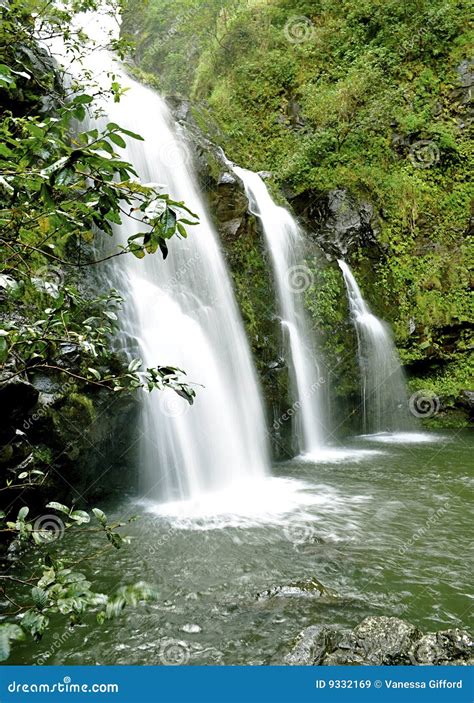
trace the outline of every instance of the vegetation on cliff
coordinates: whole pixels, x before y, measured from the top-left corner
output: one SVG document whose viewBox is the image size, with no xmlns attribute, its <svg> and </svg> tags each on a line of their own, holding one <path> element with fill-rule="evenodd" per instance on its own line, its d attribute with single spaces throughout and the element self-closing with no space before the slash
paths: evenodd
<svg viewBox="0 0 474 703">
<path fill-rule="evenodd" d="M 402 360 L 409 370 L 414 388 L 425 388 L 438 394 L 446 406 L 453 405 L 472 378 L 469 257 L 473 240 L 468 238 L 471 194 L 468 180 L 472 115 L 469 104 L 473 70 L 469 61 L 468 3 L 463 0 L 434 0 L 339 2 L 292 0 L 207 2 L 152 0 L 145 4 L 131 0 L 124 27 L 137 40 L 136 59 L 143 70 L 151 72 L 163 91 L 180 93 L 193 101 L 195 118 L 235 162 L 255 170 L 270 170 L 289 200 L 315 212 L 324 210 L 328 194 L 341 191 L 357 202 L 370 202 L 372 241 L 354 241 L 345 252 L 374 311 L 392 323 Z M 321 255 L 308 301 L 318 327 L 324 334 L 329 367 L 335 367 L 342 348 L 348 346 L 347 309 L 341 276 Z M 330 259 L 338 252 L 321 244 Z"/>
</svg>

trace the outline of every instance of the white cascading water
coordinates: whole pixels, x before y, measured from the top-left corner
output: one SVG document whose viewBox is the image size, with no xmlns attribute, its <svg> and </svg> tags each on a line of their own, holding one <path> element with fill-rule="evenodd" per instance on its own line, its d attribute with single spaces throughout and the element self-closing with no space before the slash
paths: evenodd
<svg viewBox="0 0 474 703">
<path fill-rule="evenodd" d="M 188 228 L 188 239 L 170 239 L 168 256 L 165 262 L 159 253 L 141 260 L 129 255 L 114 260 L 112 276 L 125 298 L 125 336 L 138 341 L 145 367 L 161 365 L 178 367 L 186 372 L 185 382 L 195 384 L 196 398 L 193 407 L 172 391 L 144 393 L 140 447 L 144 498 L 162 503 L 186 501 L 190 504 L 208 501 L 210 495 L 244 486 L 247 494 L 268 475 L 269 463 L 266 427 L 259 389 L 241 319 L 236 305 L 229 275 L 218 244 L 216 235 L 198 191 L 188 149 L 177 133 L 166 104 L 160 96 L 129 78 L 108 52 L 97 52 L 93 58 L 93 70 L 97 78 L 113 73 L 126 92 L 118 103 L 111 98 L 103 102 L 99 126 L 111 121 L 143 137 L 144 141 L 128 139 L 122 157 L 133 165 L 142 183 L 159 185 L 173 200 L 182 201 L 199 217 L 199 224 Z M 128 237 L 137 232 L 137 223 L 125 217 L 123 225 L 116 227 L 117 244 L 126 245 Z M 104 18 L 88 16 L 85 23 L 89 36 L 103 36 Z"/>
<path fill-rule="evenodd" d="M 150 394 L 144 401 L 144 436 L 142 440 L 143 464 L 147 471 L 150 496 L 161 500 L 196 499 L 203 494 L 222 489 L 238 482 L 261 477 L 267 472 L 268 462 L 264 416 L 248 346 L 234 298 L 229 276 L 205 207 L 198 193 L 187 148 L 176 133 L 164 101 L 153 92 L 122 76 L 119 81 L 130 89 L 120 103 L 110 105 L 110 119 L 144 137 L 145 142 L 129 142 L 123 156 L 133 164 L 143 183 L 161 183 L 174 200 L 182 201 L 199 216 L 199 225 L 189 228 L 188 239 L 169 242 L 170 254 L 164 263 L 159 255 L 139 261 L 127 256 L 125 265 L 136 317 L 143 360 L 148 367 L 159 364 L 176 366 L 186 371 L 188 381 L 199 384 L 193 407 L 170 390 Z M 135 230 L 134 223 L 128 220 L 117 232 L 123 244 Z"/>
<path fill-rule="evenodd" d="M 304 250 L 302 234 L 295 220 L 285 208 L 276 205 L 272 199 L 264 182 L 258 174 L 236 166 L 232 166 L 235 173 L 243 182 L 249 202 L 250 211 L 260 219 L 268 249 L 270 253 L 278 296 L 282 326 L 287 336 L 293 403 L 297 410 L 295 430 L 299 451 L 304 454 L 318 455 L 324 444 L 324 426 L 322 418 L 321 386 L 323 382 L 317 362 L 314 345 L 303 303 L 302 294 L 309 281 L 310 273 L 304 265 Z"/>
<path fill-rule="evenodd" d="M 385 323 L 372 314 L 348 265 L 343 260 L 338 260 L 344 279 L 347 291 L 351 315 L 356 330 L 358 342 L 358 359 L 361 377 L 364 432 L 368 433 L 397 432 L 412 429 L 414 424 L 408 413 L 408 400 L 404 373 L 389 329 Z"/>
</svg>

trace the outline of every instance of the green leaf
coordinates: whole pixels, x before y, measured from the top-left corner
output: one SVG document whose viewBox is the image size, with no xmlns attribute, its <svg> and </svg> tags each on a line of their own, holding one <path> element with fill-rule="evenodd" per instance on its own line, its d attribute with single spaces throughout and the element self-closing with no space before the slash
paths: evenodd
<svg viewBox="0 0 474 703">
<path fill-rule="evenodd" d="M 144 141 L 144 139 L 141 135 L 120 127 L 120 131 L 124 134 L 131 137 L 132 138 L 140 141 Z"/>
<path fill-rule="evenodd" d="M 178 222 L 177 225 L 178 232 L 180 233 L 183 238 L 187 238 L 188 234 L 186 229 L 184 226 L 181 222 Z"/>
<path fill-rule="evenodd" d="M 54 501 L 50 502 L 46 505 L 47 508 L 51 508 L 58 511 L 65 513 L 68 515 L 70 514 L 70 508 L 58 502 Z"/>
<path fill-rule="evenodd" d="M 70 514 L 70 518 L 79 524 L 89 523 L 90 521 L 90 517 L 88 513 L 84 511 L 80 510 L 76 510 L 78 511 L 75 511 Z"/>
<path fill-rule="evenodd" d="M 160 222 L 162 226 L 162 235 L 166 238 L 170 238 L 174 233 L 176 228 L 177 218 L 176 213 L 172 209 L 167 207 L 160 217 Z"/>
<path fill-rule="evenodd" d="M 117 549 L 120 549 L 123 545 L 123 541 L 122 537 L 118 534 L 113 532 L 107 532 L 107 538 L 112 545 Z"/>
<path fill-rule="evenodd" d="M 24 633 L 20 626 L 10 623 L 2 623 L 0 626 L 0 661 L 4 661 L 8 659 L 11 649 L 10 642 L 16 640 L 24 639 Z"/>
<path fill-rule="evenodd" d="M 108 136 L 111 141 L 116 145 L 122 148 L 126 148 L 126 143 L 124 139 L 119 135 L 115 133 L 110 133 Z"/>
<path fill-rule="evenodd" d="M 0 64 L 0 87 L 4 87 L 8 86 L 15 87 L 15 84 L 11 69 L 5 64 Z"/>
<path fill-rule="evenodd" d="M 42 636 L 49 622 L 48 618 L 44 615 L 33 610 L 28 610 L 25 614 L 22 620 L 22 627 L 30 632 L 34 639 L 39 640 Z"/>
<path fill-rule="evenodd" d="M 43 589 L 36 586 L 32 588 L 32 593 L 33 601 L 39 610 L 43 610 L 46 606 L 48 602 L 49 598 L 48 593 Z"/>
<path fill-rule="evenodd" d="M 97 508 L 93 508 L 92 511 L 95 516 L 100 523 L 101 525 L 105 526 L 107 523 L 107 517 L 103 511 Z"/>
<path fill-rule="evenodd" d="M 29 512 L 29 508 L 26 506 L 24 506 L 19 510 L 17 520 L 22 521 L 24 521 Z"/>
<path fill-rule="evenodd" d="M 101 380 L 101 375 L 98 370 L 90 367 L 87 369 L 91 375 L 99 381 Z"/>
<path fill-rule="evenodd" d="M 128 367 L 128 371 L 129 373 L 133 373 L 137 371 L 142 365 L 142 360 L 140 359 L 134 359 L 129 363 Z"/>
<path fill-rule="evenodd" d="M 9 349 L 7 341 L 4 337 L 0 337 L 0 363 L 4 363 L 8 357 L 8 349 Z"/>
</svg>

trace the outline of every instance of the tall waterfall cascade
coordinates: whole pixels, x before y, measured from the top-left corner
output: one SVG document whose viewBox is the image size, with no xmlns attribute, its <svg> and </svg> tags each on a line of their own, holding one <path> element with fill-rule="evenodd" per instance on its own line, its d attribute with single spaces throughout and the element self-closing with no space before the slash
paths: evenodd
<svg viewBox="0 0 474 703">
<path fill-rule="evenodd" d="M 169 241 L 169 256 L 163 261 L 159 252 L 140 261 L 129 255 L 115 260 L 113 278 L 121 280 L 119 288 L 127 302 L 124 311 L 125 336 L 137 339 L 145 367 L 161 365 L 177 367 L 186 371 L 186 382 L 196 384 L 196 397 L 193 407 L 171 390 L 143 393 L 139 448 L 144 496 L 152 501 L 163 502 L 207 500 L 208 495 L 246 484 L 248 492 L 269 474 L 269 463 L 266 424 L 257 380 L 228 272 L 214 230 L 199 192 L 188 148 L 178 132 L 164 100 L 154 92 L 129 78 L 107 52 L 94 55 L 94 74 L 112 72 L 126 91 L 118 104 L 111 99 L 104 102 L 101 123 L 113 122 L 143 137 L 144 141 L 130 139 L 122 153 L 124 159 L 132 163 L 141 181 L 146 184 L 158 185 L 176 201 L 183 201 L 199 218 L 199 224 L 189 228 L 187 239 Z M 138 226 L 129 217 L 115 231 L 117 243 L 125 245 Z"/>
<path fill-rule="evenodd" d="M 410 419 L 405 377 L 391 333 L 387 325 L 373 314 L 365 301 L 355 278 L 346 262 L 339 259 L 338 263 L 342 271 L 347 291 L 350 311 L 357 335 L 358 345 L 358 360 L 361 378 L 361 389 L 364 432 L 371 434 L 386 432 L 399 432 L 413 429 L 414 420 Z"/>
<path fill-rule="evenodd" d="M 317 362 L 315 347 L 303 303 L 303 295 L 312 275 L 304 264 L 304 242 L 301 231 L 293 217 L 286 209 L 275 204 L 263 180 L 257 173 L 232 165 L 234 172 L 243 182 L 249 203 L 249 209 L 261 222 L 267 248 L 270 254 L 277 293 L 282 327 L 287 343 L 292 398 L 296 421 L 294 429 L 299 451 L 303 454 L 317 455 L 324 444 L 323 404 L 321 400 L 323 379 Z"/>
</svg>

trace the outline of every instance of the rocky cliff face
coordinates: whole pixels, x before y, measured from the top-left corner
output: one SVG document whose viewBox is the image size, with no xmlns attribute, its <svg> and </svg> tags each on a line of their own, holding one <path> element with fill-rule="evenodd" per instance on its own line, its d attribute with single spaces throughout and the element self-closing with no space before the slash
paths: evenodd
<svg viewBox="0 0 474 703">
<path fill-rule="evenodd" d="M 311 189 L 295 194 L 290 186 L 284 186 L 279 196 L 294 213 L 307 235 L 310 284 L 306 293 L 307 307 L 325 360 L 326 372 L 331 384 L 333 424 L 341 427 L 341 433 L 359 430 L 355 415 L 359 400 L 359 381 L 356 360 L 356 341 L 348 313 L 346 294 L 336 259 L 341 258 L 357 262 L 358 274 L 377 314 L 390 320 L 390 310 L 385 308 L 378 290 L 378 270 L 391 255 L 380 234 L 380 223 L 384 216 L 368 199 L 363 199 L 342 188 L 325 191 Z M 194 120 L 191 102 L 172 97 L 169 102 L 191 145 L 201 187 L 207 196 L 210 212 L 217 228 L 233 278 L 237 297 L 254 355 L 264 391 L 270 423 L 276 418 L 282 417 L 290 406 L 288 395 L 288 371 L 282 357 L 282 341 L 274 303 L 275 293 L 271 277 L 271 270 L 258 223 L 248 212 L 248 204 L 241 184 L 229 170 L 221 150 L 205 136 Z M 431 376 L 440 374 L 451 352 L 455 354 L 462 330 L 454 328 L 445 328 L 441 341 L 433 346 L 430 358 L 426 358 L 428 349 L 423 348 L 422 360 L 410 360 L 413 354 L 400 350 L 406 361 L 407 376 L 413 377 L 412 391 L 430 386 Z M 469 391 L 439 397 L 436 418 L 428 417 L 427 421 L 436 425 L 464 425 L 472 411 Z M 292 452 L 289 443 L 289 422 L 285 421 L 273 430 L 273 441 L 277 455 L 284 456 Z M 411 335 L 418 336 L 424 332 L 414 318 L 411 322 Z"/>
<path fill-rule="evenodd" d="M 136 479 L 134 450 L 138 432 L 137 401 L 132 395 L 113 394 L 107 391 L 84 386 L 79 394 L 74 384 L 68 384 L 54 376 L 37 374 L 28 382 L 14 378 L 0 385 L 1 426 L 0 437 L 0 469 L 6 481 L 11 481 L 17 490 L 11 490 L 10 497 L 12 501 L 21 498 L 34 508 L 42 509 L 47 501 L 51 499 L 91 504 L 105 496 L 123 493 L 133 486 Z"/>
</svg>

